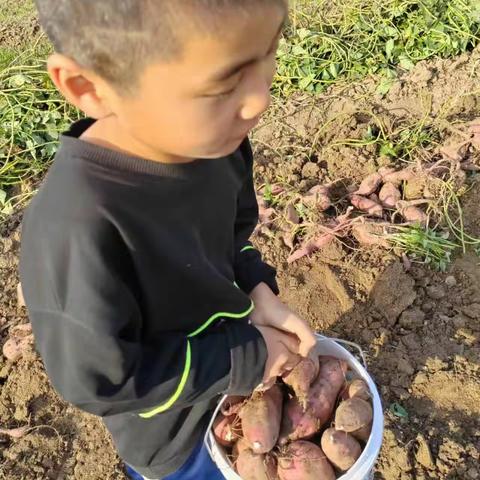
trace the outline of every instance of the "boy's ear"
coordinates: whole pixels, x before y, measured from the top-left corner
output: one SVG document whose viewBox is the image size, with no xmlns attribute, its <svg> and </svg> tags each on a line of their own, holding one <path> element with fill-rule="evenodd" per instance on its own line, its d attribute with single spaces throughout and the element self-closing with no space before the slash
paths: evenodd
<svg viewBox="0 0 480 480">
<path fill-rule="evenodd" d="M 112 112 L 101 92 L 104 86 L 102 81 L 98 77 L 82 68 L 73 60 L 61 54 L 52 54 L 48 60 L 48 70 L 53 82 L 59 90 L 69 102 L 81 110 L 89 117 L 97 119 L 103 118 L 110 115 Z"/>
</svg>

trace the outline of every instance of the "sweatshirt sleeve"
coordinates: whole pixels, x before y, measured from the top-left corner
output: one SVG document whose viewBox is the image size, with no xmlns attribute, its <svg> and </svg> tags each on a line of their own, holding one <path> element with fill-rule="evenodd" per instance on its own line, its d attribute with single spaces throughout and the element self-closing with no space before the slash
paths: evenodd
<svg viewBox="0 0 480 480">
<path fill-rule="evenodd" d="M 147 418 L 166 411 L 184 409 L 200 401 L 212 399 L 223 393 L 247 395 L 260 383 L 266 359 L 266 347 L 259 331 L 250 325 L 238 322 L 226 322 L 199 335 L 189 336 L 182 332 L 167 330 L 160 341 L 156 337 L 154 349 L 142 332 L 141 294 L 136 285 L 134 268 L 130 258 L 128 249 L 112 225 L 102 226 L 94 231 L 79 227 L 64 235 L 48 235 L 48 241 L 43 241 L 40 229 L 30 232 L 28 221 L 23 226 L 21 264 L 21 279 L 38 350 L 42 357 L 53 385 L 66 400 L 86 411 L 103 417 L 128 412 Z"/>
<path fill-rule="evenodd" d="M 235 226 L 235 271 L 236 281 L 239 287 L 248 294 L 259 284 L 263 282 L 267 284 L 275 294 L 279 293 L 276 278 L 276 270 L 272 267 L 264 262 L 259 251 L 250 243 L 250 238 L 258 222 L 259 209 L 254 186 L 253 173 L 253 155 L 250 143 L 247 138 L 242 145 L 241 150 L 247 169 L 247 176 L 238 200 L 237 216 Z"/>
</svg>

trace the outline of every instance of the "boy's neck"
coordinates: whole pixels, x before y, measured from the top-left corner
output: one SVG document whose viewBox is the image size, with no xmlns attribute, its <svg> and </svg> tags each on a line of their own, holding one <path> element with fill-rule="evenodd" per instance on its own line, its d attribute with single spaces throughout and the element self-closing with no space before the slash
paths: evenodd
<svg viewBox="0 0 480 480">
<path fill-rule="evenodd" d="M 81 140 L 125 154 L 142 158 L 162 163 L 172 164 L 177 163 L 189 163 L 195 160 L 187 157 L 180 157 L 155 150 L 137 140 L 123 130 L 114 116 L 110 116 L 98 120 L 80 136 Z"/>
</svg>

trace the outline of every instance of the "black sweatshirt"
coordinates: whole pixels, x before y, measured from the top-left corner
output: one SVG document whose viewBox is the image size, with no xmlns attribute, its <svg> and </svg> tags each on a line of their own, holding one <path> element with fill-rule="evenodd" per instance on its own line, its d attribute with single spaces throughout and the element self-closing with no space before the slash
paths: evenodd
<svg viewBox="0 0 480 480">
<path fill-rule="evenodd" d="M 159 478 L 176 471 L 186 460 L 203 435 L 212 410 L 222 394 L 249 394 L 261 381 L 266 360 L 266 347 L 259 331 L 247 322 L 254 305 L 248 295 L 255 286 L 264 281 L 276 292 L 275 271 L 263 262 L 248 240 L 257 222 L 258 210 L 253 184 L 251 149 L 247 139 L 236 153 L 220 159 L 196 160 L 186 164 L 164 164 L 126 155 L 82 141 L 78 138 L 93 122 L 83 119 L 64 136 L 55 161 L 42 187 L 30 206 L 23 223 L 21 262 L 21 280 L 38 348 L 54 387 L 68 401 L 86 411 L 102 417 L 113 438 L 121 457 L 146 477 Z"/>
</svg>

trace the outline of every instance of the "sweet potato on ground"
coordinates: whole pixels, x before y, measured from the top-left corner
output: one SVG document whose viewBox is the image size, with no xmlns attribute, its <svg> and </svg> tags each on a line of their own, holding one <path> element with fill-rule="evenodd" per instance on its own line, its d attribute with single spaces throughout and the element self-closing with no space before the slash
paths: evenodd
<svg viewBox="0 0 480 480">
<path fill-rule="evenodd" d="M 378 203 L 368 198 L 355 194 L 350 197 L 351 203 L 354 207 L 372 216 L 379 217 L 383 217 L 383 207 Z"/>
<path fill-rule="evenodd" d="M 358 441 L 348 433 L 329 428 L 323 434 L 321 440 L 321 447 L 329 461 L 337 468 L 342 471 L 346 471 L 352 467 L 361 455 L 362 449 Z"/>
<path fill-rule="evenodd" d="M 399 210 L 401 214 L 407 222 L 409 222 L 422 225 L 426 225 L 428 221 L 428 215 L 419 208 L 415 206 L 407 206 Z"/>
<path fill-rule="evenodd" d="M 396 208 L 397 203 L 401 200 L 402 196 L 399 189 L 391 182 L 385 183 L 380 191 L 379 196 L 380 201 L 384 207 L 392 209 Z"/>
<path fill-rule="evenodd" d="M 236 470 L 243 480 L 278 480 L 276 461 L 270 454 L 256 454 L 250 449 L 246 449 L 241 452 L 236 461 Z"/>
<path fill-rule="evenodd" d="M 311 385 L 319 373 L 319 366 L 318 359 L 316 356 L 315 359 L 309 358 L 303 358 L 297 366 L 290 372 L 283 377 L 284 383 L 292 388 L 301 405 L 305 408 L 307 404 L 307 396 Z"/>
<path fill-rule="evenodd" d="M 234 442 L 240 437 L 240 421 L 237 416 L 226 417 L 222 414 L 219 414 L 215 420 L 213 427 L 214 435 L 218 443 L 224 446 L 229 447 L 233 446 Z"/>
<path fill-rule="evenodd" d="M 362 182 L 359 188 L 355 193 L 355 194 L 363 196 L 368 196 L 376 192 L 382 182 L 382 176 L 378 173 L 374 173 L 365 178 Z"/>
<path fill-rule="evenodd" d="M 382 176 L 384 183 L 392 183 L 397 186 L 401 184 L 402 182 L 412 180 L 416 175 L 414 171 L 410 168 L 408 168 L 398 171 L 393 170 L 395 169 L 383 168 L 378 171 Z"/>
<path fill-rule="evenodd" d="M 277 442 L 279 435 L 282 416 L 283 397 L 281 389 L 277 384 L 268 391 L 254 394 L 242 407 L 239 413 L 242 423 L 243 435 L 251 445 L 252 449 L 255 453 L 266 453 L 272 450 Z"/>
<path fill-rule="evenodd" d="M 373 411 L 371 405 L 366 401 L 358 397 L 353 397 L 341 403 L 337 409 L 335 415 L 335 429 L 347 432 L 355 432 L 365 427 L 371 423 L 373 418 Z"/>
<path fill-rule="evenodd" d="M 361 244 L 367 246 L 377 246 L 385 248 L 389 248 L 391 243 L 385 238 L 385 234 L 381 225 L 369 222 L 365 223 L 361 223 L 354 225 L 352 229 L 352 233 L 356 240 Z"/>
<path fill-rule="evenodd" d="M 336 476 L 334 471 L 321 448 L 311 442 L 303 441 L 298 441 L 288 445 L 281 453 L 278 458 L 278 473 L 280 480 L 335 480 Z"/>
<path fill-rule="evenodd" d="M 332 206 L 332 202 L 330 196 L 330 187 L 322 185 L 317 185 L 310 189 L 307 193 L 302 199 L 302 203 L 310 207 L 316 208 L 320 211 L 324 211 L 328 209 Z"/>
</svg>

